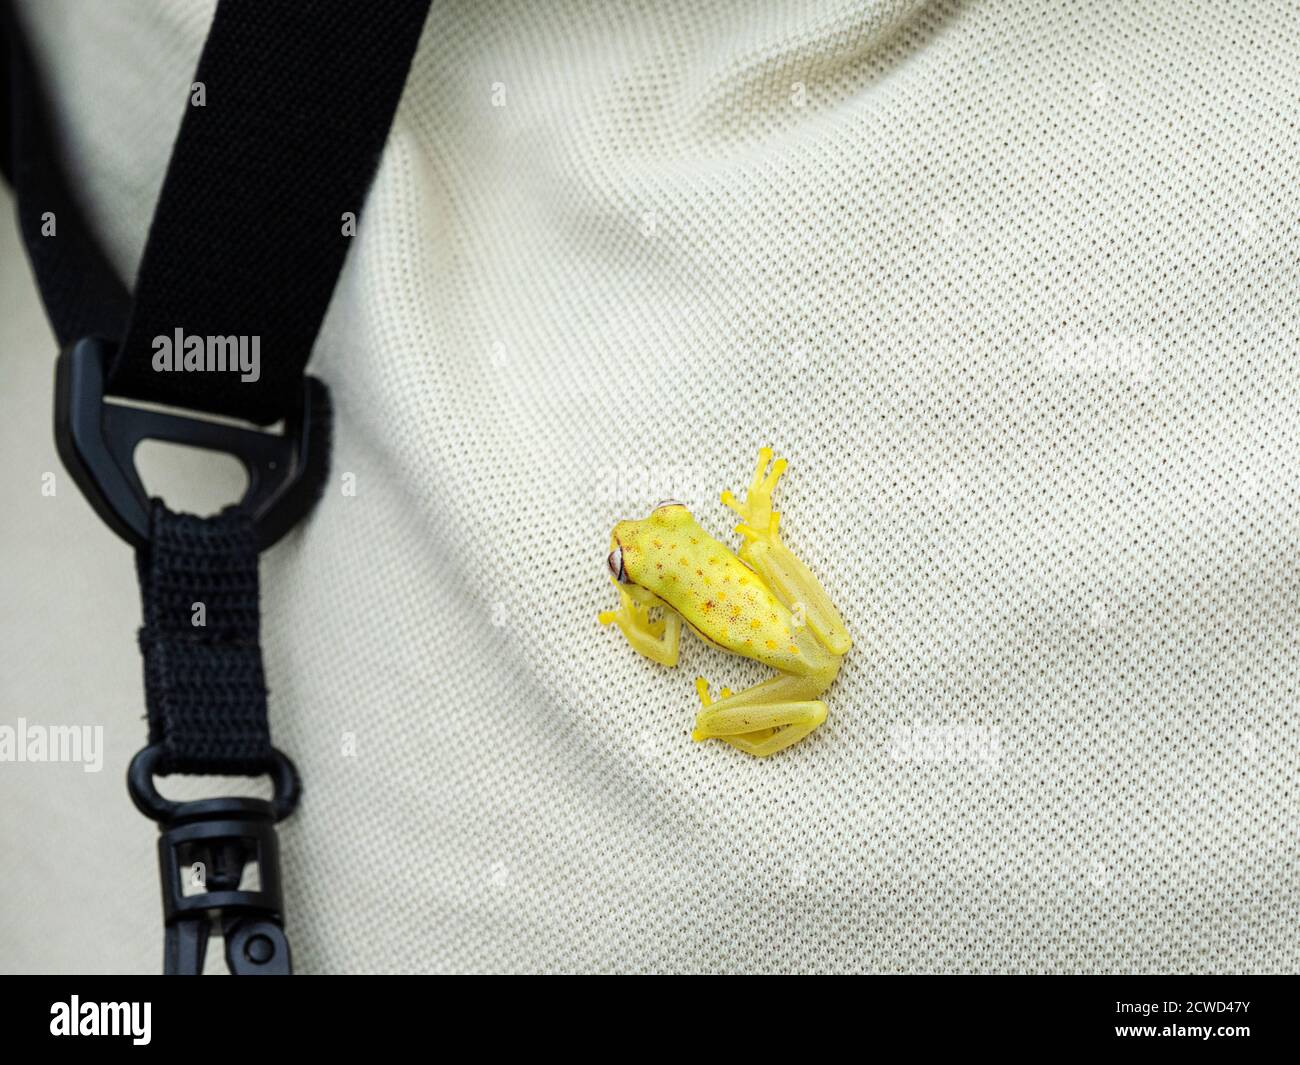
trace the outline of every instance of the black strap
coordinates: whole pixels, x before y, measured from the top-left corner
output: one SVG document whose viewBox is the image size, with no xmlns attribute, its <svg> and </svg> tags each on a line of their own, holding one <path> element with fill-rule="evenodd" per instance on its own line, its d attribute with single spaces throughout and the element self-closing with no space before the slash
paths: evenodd
<svg viewBox="0 0 1300 1065">
<path fill-rule="evenodd" d="M 220 0 L 194 79 L 203 85 L 205 106 L 187 106 L 146 244 L 127 335 L 107 377 L 109 393 L 235 416 L 264 424 L 280 419 L 293 401 L 351 238 L 344 233 L 344 213 L 359 216 L 427 13 L 428 1 L 268 3 L 263 0 Z M 248 383 L 234 373 L 159 373 L 152 367 L 154 337 L 172 337 L 177 329 L 194 336 L 260 336 L 260 379 Z"/>
<path fill-rule="evenodd" d="M 0 107 L 0 167 L 14 190 L 20 229 L 47 314 L 62 348 L 83 336 L 120 337 L 124 332 L 130 305 L 129 296 L 88 225 L 62 169 L 55 146 L 54 127 L 29 50 L 10 3 L 0 0 L 0 88 L 5 89 L 8 106 Z"/>
<path fill-rule="evenodd" d="M 138 552 L 137 565 L 143 603 L 143 625 L 138 636 L 143 657 L 150 744 L 161 744 L 162 755 L 154 772 L 259 775 L 271 766 L 272 754 L 259 633 L 258 547 L 251 518 L 234 506 L 208 519 L 170 512 L 160 500 L 153 500 L 150 543 Z"/>
<path fill-rule="evenodd" d="M 5 168 L 18 196 L 21 228 L 49 316 L 63 345 L 90 334 L 122 341 L 108 372 L 108 393 L 269 424 L 282 418 L 299 394 L 301 378 L 350 242 L 343 215 L 359 217 L 428 11 L 429 0 L 389 0 L 364 6 L 352 0 L 318 0 L 310 5 L 249 0 L 220 0 L 193 80 L 203 85 L 201 107 L 193 94 L 176 104 L 185 110 L 141 262 L 132 304 L 87 226 L 59 164 L 51 120 L 14 13 L 3 4 L 10 105 L 6 113 Z M 250 382 L 231 372 L 158 372 L 153 367 L 154 337 L 173 337 L 178 329 L 187 337 L 260 337 L 260 377 Z M 41 235 L 46 211 L 56 215 L 57 237 Z"/>
</svg>

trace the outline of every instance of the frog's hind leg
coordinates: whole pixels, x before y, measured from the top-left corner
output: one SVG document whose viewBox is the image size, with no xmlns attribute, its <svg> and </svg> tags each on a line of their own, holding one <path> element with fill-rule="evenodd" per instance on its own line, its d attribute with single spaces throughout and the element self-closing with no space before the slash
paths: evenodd
<svg viewBox="0 0 1300 1065">
<path fill-rule="evenodd" d="M 616 624 L 634 649 L 651 660 L 670 667 L 677 665 L 682 621 L 680 615 L 651 593 L 634 585 L 614 582 L 621 599 L 618 609 L 600 613 L 597 618 L 601 625 Z M 652 619 L 650 612 L 656 608 L 659 616 Z"/>
<path fill-rule="evenodd" d="M 711 701 L 707 680 L 697 677 L 696 684 L 703 708 L 697 717 L 692 737 L 697 742 L 716 737 L 751 755 L 765 757 L 792 745 L 802 739 L 825 720 L 828 708 L 824 702 L 807 697 L 820 691 L 807 677 L 781 676 L 757 685 L 734 696 L 724 687 L 720 701 Z"/>
<path fill-rule="evenodd" d="M 782 541 L 779 534 L 780 513 L 772 510 L 772 494 L 787 465 L 785 458 L 772 462 L 772 449 L 765 447 L 760 450 L 757 466 L 744 501 L 740 503 L 730 491 L 722 492 L 721 501 L 739 515 L 742 521 L 734 530 L 745 540 L 738 556 L 760 575 L 780 601 L 808 626 L 822 646 L 835 655 L 844 655 L 852 647 L 846 626 L 826 592 L 808 568 Z"/>
</svg>

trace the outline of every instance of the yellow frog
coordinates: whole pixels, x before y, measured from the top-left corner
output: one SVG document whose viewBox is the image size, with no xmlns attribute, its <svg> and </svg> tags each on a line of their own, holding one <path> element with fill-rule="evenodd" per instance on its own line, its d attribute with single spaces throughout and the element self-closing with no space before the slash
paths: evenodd
<svg viewBox="0 0 1300 1065">
<path fill-rule="evenodd" d="M 735 530 L 744 540 L 738 556 L 703 530 L 682 503 L 663 502 L 644 520 L 619 522 L 612 531 L 608 565 L 621 601 L 618 609 L 599 614 L 601 625 L 616 623 L 636 651 L 666 666 L 676 666 L 683 619 L 705 642 L 768 665 L 782 674 L 734 695 L 724 687 L 717 702 L 711 699 L 708 681 L 697 677 L 696 686 L 703 708 L 696 718 L 692 739 L 718 738 L 747 753 L 763 758 L 797 742 L 826 720 L 827 706 L 817 698 L 832 684 L 851 642 L 839 613 L 809 569 L 782 543 L 778 531 L 780 514 L 772 510 L 772 493 L 788 463 L 763 447 L 746 499 L 739 503 L 729 490 L 720 499 L 742 518 Z"/>
</svg>

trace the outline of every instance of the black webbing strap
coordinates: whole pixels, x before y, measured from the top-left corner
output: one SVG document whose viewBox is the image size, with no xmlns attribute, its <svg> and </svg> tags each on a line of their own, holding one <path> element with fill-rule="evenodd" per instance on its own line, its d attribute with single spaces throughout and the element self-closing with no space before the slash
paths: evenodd
<svg viewBox="0 0 1300 1065">
<path fill-rule="evenodd" d="M 264 0 L 220 0 L 194 78 L 203 88 L 204 106 L 187 105 L 141 262 L 128 331 L 108 374 L 108 393 L 234 416 L 264 425 L 280 419 L 293 401 L 351 238 L 345 234 L 344 213 L 359 216 L 427 13 L 428 1 L 269 3 Z M 179 328 L 193 336 L 260 336 L 260 379 L 245 383 L 238 374 L 158 373 L 152 366 L 154 337 L 171 335 Z"/>
<path fill-rule="evenodd" d="M 0 108 L 0 168 L 14 190 L 20 229 L 44 306 L 62 348 L 83 336 L 120 337 L 124 332 L 130 305 L 129 296 L 89 228 L 61 166 L 55 143 L 55 133 L 29 49 L 8 0 L 0 0 L 0 90 L 5 91 L 7 106 Z"/>
<path fill-rule="evenodd" d="M 148 546 L 136 554 L 143 604 L 143 625 L 138 636 L 143 657 L 150 743 L 162 746 L 155 773 L 206 773 L 257 775 L 271 767 L 272 750 L 266 711 L 266 691 L 259 637 L 258 547 L 252 521 L 240 508 L 232 507 L 207 520 L 172 512 L 155 499 L 151 516 L 152 534 Z"/>
<path fill-rule="evenodd" d="M 193 81 L 202 87 L 176 103 L 184 113 L 139 270 L 132 304 L 85 223 L 59 162 L 52 125 L 15 13 L 3 3 L 10 105 L 5 115 L 4 168 L 17 193 L 21 228 L 50 319 L 64 346 L 84 335 L 101 335 L 122 342 L 107 372 L 107 393 L 270 424 L 281 418 L 292 403 L 351 238 L 344 216 L 359 217 L 429 7 L 429 0 L 391 0 L 370 6 L 342 0 L 305 4 L 220 0 Z M 239 374 L 158 372 L 153 367 L 154 337 L 173 337 L 178 329 L 186 336 L 258 336 L 261 356 L 258 381 L 242 381 Z M 41 233 L 49 212 L 55 216 L 57 237 Z"/>
</svg>

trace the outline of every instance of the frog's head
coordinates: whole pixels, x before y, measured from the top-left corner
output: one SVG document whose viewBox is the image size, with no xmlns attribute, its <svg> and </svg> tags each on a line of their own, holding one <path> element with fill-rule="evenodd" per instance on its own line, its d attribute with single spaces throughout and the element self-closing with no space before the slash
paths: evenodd
<svg viewBox="0 0 1300 1065">
<path fill-rule="evenodd" d="M 694 519 L 684 504 L 669 499 L 658 504 L 645 519 L 621 521 L 613 529 L 607 563 L 613 578 L 620 583 L 631 583 L 645 587 L 650 576 L 647 567 L 651 567 L 663 549 L 664 536 L 685 526 L 694 524 Z"/>
</svg>

